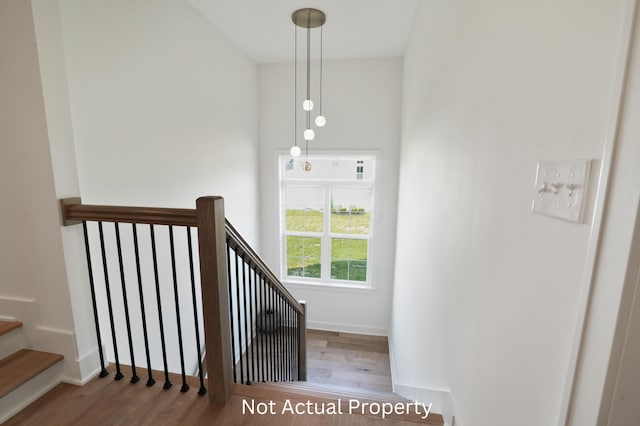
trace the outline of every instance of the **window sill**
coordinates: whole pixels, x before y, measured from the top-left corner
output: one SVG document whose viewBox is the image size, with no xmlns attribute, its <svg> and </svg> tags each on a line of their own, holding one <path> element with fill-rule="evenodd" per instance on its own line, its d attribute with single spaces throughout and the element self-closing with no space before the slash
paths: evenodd
<svg viewBox="0 0 640 426">
<path fill-rule="evenodd" d="M 376 289 L 369 284 L 364 285 L 336 283 L 318 282 L 299 281 L 288 279 L 281 281 L 288 287 L 308 290 L 331 291 L 335 291 L 359 293 L 373 293 Z"/>
</svg>

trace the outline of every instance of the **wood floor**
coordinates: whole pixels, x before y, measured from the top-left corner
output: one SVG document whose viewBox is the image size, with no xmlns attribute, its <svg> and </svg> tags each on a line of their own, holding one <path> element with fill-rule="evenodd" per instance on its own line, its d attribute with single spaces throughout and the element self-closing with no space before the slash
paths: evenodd
<svg viewBox="0 0 640 426">
<path fill-rule="evenodd" d="M 308 330 L 307 334 L 308 373 L 307 382 L 325 384 L 368 390 L 392 392 L 392 388 L 387 337 L 371 336 L 329 331 Z"/>
<path fill-rule="evenodd" d="M 333 398 L 293 389 L 280 391 L 265 385 L 244 386 L 235 385 L 233 399 L 225 406 L 210 406 L 207 397 L 197 395 L 199 383 L 196 378 L 189 377 L 188 382 L 191 387 L 185 394 L 180 392 L 180 378 L 177 374 L 170 377 L 175 386 L 168 390 L 163 390 L 161 381 L 149 389 L 142 380 L 135 384 L 128 383 L 130 369 L 123 367 L 126 378 L 120 381 L 113 381 L 113 374 L 103 379 L 97 378 L 82 387 L 62 383 L 4 424 L 9 425 L 239 425 L 366 425 L 375 424 L 406 425 L 418 422 L 425 424 L 442 425 L 442 417 L 432 413 L 425 421 L 415 416 L 382 419 L 380 415 L 374 415 L 370 413 L 318 414 L 293 414 L 282 411 L 286 401 L 303 403 L 312 400 L 327 403 Z M 390 379 L 386 339 L 337 333 L 310 331 L 308 333 L 308 353 L 309 387 L 313 382 L 326 386 L 347 386 L 363 390 L 377 391 L 390 389 Z M 250 414 L 247 405 L 249 401 L 254 404 L 272 404 L 277 415 Z"/>
</svg>

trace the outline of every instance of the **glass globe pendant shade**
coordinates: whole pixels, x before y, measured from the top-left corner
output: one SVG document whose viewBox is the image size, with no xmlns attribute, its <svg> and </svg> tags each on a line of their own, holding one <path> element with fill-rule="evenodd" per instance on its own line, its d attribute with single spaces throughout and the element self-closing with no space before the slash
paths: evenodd
<svg viewBox="0 0 640 426">
<path fill-rule="evenodd" d="M 301 153 L 301 148 L 297 146 L 293 146 L 290 151 L 291 155 L 294 157 L 299 157 Z"/>
<path fill-rule="evenodd" d="M 315 135 L 315 132 L 311 129 L 306 129 L 304 132 L 303 136 L 305 140 L 309 141 L 314 139 Z"/>
<path fill-rule="evenodd" d="M 309 111 L 313 110 L 314 105 L 312 101 L 308 99 L 303 102 L 303 108 L 305 111 Z"/>
<path fill-rule="evenodd" d="M 316 126 L 320 127 L 324 127 L 326 124 L 326 118 L 322 115 L 320 115 L 315 118 L 315 122 Z"/>
</svg>

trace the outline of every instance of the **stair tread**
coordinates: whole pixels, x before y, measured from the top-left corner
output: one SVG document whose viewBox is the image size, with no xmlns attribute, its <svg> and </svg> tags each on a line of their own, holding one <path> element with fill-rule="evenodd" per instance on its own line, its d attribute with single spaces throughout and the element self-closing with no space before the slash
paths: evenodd
<svg viewBox="0 0 640 426">
<path fill-rule="evenodd" d="M 0 336 L 6 334 L 15 329 L 22 327 L 22 323 L 18 321 L 0 321 Z"/>
<path fill-rule="evenodd" d="M 377 392 L 369 393 L 360 389 L 347 388 L 337 389 L 318 388 L 309 383 L 302 385 L 298 382 L 282 382 L 278 383 L 257 383 L 250 385 L 235 384 L 234 389 L 234 394 L 245 397 L 257 399 L 267 399 L 284 402 L 286 400 L 297 402 L 313 401 L 323 403 L 340 400 L 343 412 L 348 412 L 349 400 L 356 400 L 369 403 L 410 403 L 410 401 L 395 394 L 391 393 Z M 444 425 L 443 417 L 439 414 L 431 412 L 426 419 L 422 419 L 420 414 L 412 412 L 403 414 L 390 414 L 386 418 L 415 423 L 434 425 Z M 351 390 L 357 391 L 351 394 Z"/>
<path fill-rule="evenodd" d="M 0 398 L 4 396 L 63 359 L 62 355 L 26 349 L 21 349 L 16 352 L 0 360 Z"/>
</svg>

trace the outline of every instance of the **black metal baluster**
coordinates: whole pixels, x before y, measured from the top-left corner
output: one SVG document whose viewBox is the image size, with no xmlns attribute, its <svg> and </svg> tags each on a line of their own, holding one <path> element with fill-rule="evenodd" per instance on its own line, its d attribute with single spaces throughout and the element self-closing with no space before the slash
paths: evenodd
<svg viewBox="0 0 640 426">
<path fill-rule="evenodd" d="M 269 313 L 267 325 L 268 330 L 267 337 L 267 346 L 269 374 L 269 381 L 275 382 L 275 370 L 273 366 L 273 322 L 274 316 L 271 303 L 271 297 L 270 288 L 268 285 L 265 289 L 265 298 L 267 310 Z"/>
<path fill-rule="evenodd" d="M 270 321 L 268 325 L 269 329 L 267 346 L 268 346 L 269 357 L 270 377 L 270 381 L 275 382 L 276 378 L 274 364 L 274 326 L 275 314 L 273 309 L 272 300 L 272 291 L 270 285 L 267 285 L 266 292 L 265 294 L 268 308 L 269 313 L 270 311 L 269 321 Z"/>
<path fill-rule="evenodd" d="M 292 319 L 293 323 L 292 336 L 294 348 L 293 355 L 292 353 L 293 359 L 293 376 L 295 381 L 299 380 L 298 373 L 297 375 L 298 369 L 298 357 L 299 349 L 297 336 L 298 334 L 297 322 L 298 318 L 297 315 L 297 311 L 294 307 L 292 310 Z"/>
<path fill-rule="evenodd" d="M 291 333 L 290 331 L 292 348 L 291 357 L 292 357 L 291 362 L 291 376 L 293 381 L 297 381 L 297 377 L 296 373 L 297 369 L 296 354 L 297 354 L 296 347 L 296 340 L 295 336 L 296 324 L 296 313 L 295 306 L 291 305 L 290 313 L 291 323 Z"/>
<path fill-rule="evenodd" d="M 279 315 L 280 315 L 278 303 L 277 293 L 274 289 L 272 297 L 273 299 L 274 311 L 278 315 L 274 314 L 274 344 L 275 346 L 274 359 L 276 370 L 276 380 L 281 382 L 281 371 L 279 363 L 280 357 L 280 340 L 279 336 L 280 330 L 280 326 Z"/>
<path fill-rule="evenodd" d="M 260 320 L 262 324 L 262 332 L 260 341 L 262 346 L 262 362 L 263 368 L 262 381 L 265 382 L 269 376 L 269 365 L 267 361 L 268 358 L 265 355 L 265 345 L 267 336 L 266 331 L 265 317 L 267 309 L 264 300 L 264 277 L 260 276 L 260 305 L 262 313 L 262 317 Z"/>
<path fill-rule="evenodd" d="M 280 331 L 279 335 L 280 339 L 280 366 L 282 381 L 286 381 L 285 360 L 286 356 L 285 343 L 285 336 L 284 323 L 285 313 L 283 307 L 283 298 L 281 294 L 279 294 L 278 302 L 278 306 L 281 314 L 280 319 Z"/>
<path fill-rule="evenodd" d="M 292 351 L 291 354 L 292 360 L 291 365 L 292 371 L 291 369 L 292 380 L 297 380 L 297 362 L 296 329 L 296 311 L 294 306 L 292 304 L 290 311 L 291 321 L 292 323 L 290 332 L 291 332 Z"/>
<path fill-rule="evenodd" d="M 277 354 L 279 340 L 278 337 L 279 328 L 278 319 L 279 313 L 277 310 L 276 297 L 276 293 L 272 288 L 272 304 L 274 312 L 274 330 L 273 334 L 274 346 L 274 363 L 275 375 L 276 381 L 280 381 L 280 373 L 277 362 L 278 360 L 278 352 Z"/>
<path fill-rule="evenodd" d="M 247 296 L 246 271 L 246 263 L 244 257 L 242 257 L 242 281 L 243 303 L 244 310 L 243 311 L 244 320 L 245 340 L 245 350 L 244 352 L 246 361 L 247 369 L 247 384 L 251 384 L 250 375 L 250 368 L 248 355 L 249 353 L 249 344 L 248 321 Z"/>
<path fill-rule="evenodd" d="M 292 308 L 290 303 L 287 303 L 288 320 L 287 325 L 289 348 L 288 347 L 289 367 L 289 376 L 290 380 L 293 380 L 292 369 L 293 366 L 292 361 L 293 357 L 292 356 L 293 347 L 291 329 L 292 331 L 291 322 L 291 310 Z"/>
<path fill-rule="evenodd" d="M 287 315 L 287 306 L 286 301 L 282 295 L 281 304 L 283 312 L 283 373 L 285 378 L 285 382 L 289 380 L 288 367 L 288 342 L 287 336 L 288 332 Z"/>
<path fill-rule="evenodd" d="M 293 378 L 291 373 L 292 369 L 292 358 L 291 353 L 292 353 L 291 330 L 291 321 L 290 323 L 291 315 L 291 306 L 289 302 L 285 300 L 285 305 L 287 312 L 287 360 L 288 370 L 287 372 L 290 382 Z"/>
<path fill-rule="evenodd" d="M 252 282 L 251 276 L 255 277 L 255 270 L 252 270 L 251 266 L 249 265 L 249 323 L 251 350 L 248 350 L 248 355 L 251 356 L 251 360 L 252 378 L 253 382 L 256 382 L 255 360 L 254 356 L 255 342 L 254 332 L 253 311 L 253 286 L 255 283 L 255 278 Z"/>
<path fill-rule="evenodd" d="M 259 303 L 260 277 L 255 268 L 254 271 L 254 303 L 256 316 L 255 319 L 255 326 L 256 330 L 254 339 L 256 352 L 255 355 L 256 355 L 257 371 L 257 380 L 258 382 L 262 381 L 263 373 L 261 375 L 261 368 L 262 364 L 260 358 L 260 348 L 261 344 L 260 337 L 260 318 L 259 309 L 260 307 Z"/>
<path fill-rule="evenodd" d="M 123 261 L 120 235 L 119 228 L 119 223 L 115 221 L 115 230 L 117 250 L 123 297 L 123 301 L 128 342 L 129 344 L 132 373 L 130 383 L 137 383 L 140 379 L 136 371 L 134 351 L 131 329 L 126 284 Z"/>
<path fill-rule="evenodd" d="M 197 303 L 196 295 L 195 276 L 193 258 L 191 227 L 186 227 L 190 271 L 190 275 L 192 292 L 192 297 L 194 320 L 198 365 L 200 383 L 200 387 L 198 393 L 200 395 L 204 395 L 207 391 L 204 385 L 204 376 L 202 366 L 202 355 L 200 341 L 199 325 Z"/>
<path fill-rule="evenodd" d="M 160 291 L 159 275 L 158 272 L 157 255 L 155 239 L 154 225 L 150 224 L 150 232 L 152 249 L 152 253 L 154 273 L 156 293 L 156 299 L 158 311 L 158 316 L 160 333 L 164 370 L 165 382 L 163 386 L 165 390 L 171 388 L 172 384 L 169 378 L 167 362 L 166 347 L 163 322 L 162 305 Z"/>
<path fill-rule="evenodd" d="M 98 347 L 101 370 L 99 374 L 100 377 L 104 377 L 109 374 L 105 367 L 102 341 L 99 323 L 96 299 L 93 273 L 90 248 L 86 221 L 82 221 L 84 237 L 85 247 L 86 253 L 90 287 L 91 293 L 93 312 L 95 324 Z"/>
<path fill-rule="evenodd" d="M 274 365 L 276 377 L 276 381 L 281 381 L 280 369 L 278 365 L 279 357 L 279 313 L 277 303 L 277 292 L 272 288 L 272 301 L 274 312 Z"/>
<path fill-rule="evenodd" d="M 151 366 L 147 327 L 145 307 L 142 283 L 139 249 L 137 231 L 137 226 L 134 222 L 132 225 L 135 257 L 140 304 L 142 324 L 145 348 L 145 352 L 147 364 L 147 369 L 148 379 L 146 385 L 151 386 L 156 383 L 152 376 L 152 370 Z"/>
<path fill-rule="evenodd" d="M 300 332 L 303 327 L 302 321 L 303 317 L 301 312 L 296 312 L 296 323 L 297 327 L 296 331 L 297 353 L 297 357 L 296 359 L 297 363 L 297 367 L 296 369 L 298 380 L 302 380 L 299 374 L 300 370 L 302 357 L 306 357 L 306 352 L 302 352 L 302 343 L 301 336 Z"/>
<path fill-rule="evenodd" d="M 292 371 L 292 350 L 293 348 L 291 338 L 291 307 L 290 303 L 286 300 L 287 318 L 287 346 L 288 376 L 290 381 L 293 380 Z"/>
<path fill-rule="evenodd" d="M 297 310 L 294 310 L 294 341 L 295 349 L 294 356 L 295 354 L 294 361 L 295 369 L 294 369 L 296 381 L 300 381 L 299 372 L 300 349 L 299 336 L 299 314 Z"/>
<path fill-rule="evenodd" d="M 230 313 L 230 326 L 232 343 L 231 347 L 232 349 L 232 353 L 233 373 L 234 383 L 237 383 L 236 364 L 235 337 L 235 332 L 233 316 L 233 295 L 232 286 L 231 263 L 231 247 L 227 244 L 227 259 L 228 281 L 229 296 L 230 306 L 229 305 Z"/>
<path fill-rule="evenodd" d="M 238 322 L 238 340 L 239 352 L 240 374 L 240 383 L 244 385 L 244 373 L 242 357 L 242 322 L 240 304 L 240 292 L 239 269 L 239 256 L 237 250 L 235 252 L 235 256 L 236 288 L 236 303 Z"/>
<path fill-rule="evenodd" d="M 288 321 L 288 335 L 289 347 L 288 351 L 289 361 L 289 374 L 290 380 L 293 380 L 293 352 L 292 329 L 292 308 L 291 304 L 287 301 Z"/>
<path fill-rule="evenodd" d="M 261 293 L 262 319 L 262 345 L 263 361 L 265 368 L 265 373 L 262 381 L 266 381 L 270 380 L 270 374 L 268 350 L 268 324 L 267 313 L 268 309 L 266 301 L 265 292 L 265 281 L 263 276 L 262 278 Z"/>
<path fill-rule="evenodd" d="M 116 375 L 114 376 L 114 380 L 121 380 L 124 376 L 120 369 L 119 359 L 117 345 L 115 328 L 112 305 L 107 262 L 102 222 L 98 222 L 99 233 L 104 275 L 108 308 L 110 324 L 111 327 L 112 341 L 114 348 L 114 352 L 116 368 Z"/>
<path fill-rule="evenodd" d="M 285 381 L 289 380 L 289 376 L 287 373 L 287 311 L 287 306 L 284 300 L 284 298 L 281 293 L 280 298 L 280 304 L 282 311 L 282 375 Z"/>
<path fill-rule="evenodd" d="M 298 375 L 298 366 L 301 364 L 297 361 L 300 359 L 299 353 L 300 355 L 300 345 L 298 341 L 298 312 L 294 307 L 293 314 L 293 370 L 294 376 L 296 380 L 300 380 L 300 377 Z"/>
<path fill-rule="evenodd" d="M 288 380 L 288 376 L 286 366 L 287 368 L 287 356 L 286 343 L 287 345 L 286 338 L 287 333 L 286 326 L 286 319 L 287 317 L 286 306 L 283 298 L 281 294 L 280 304 L 282 312 L 282 340 L 283 354 L 282 358 L 283 380 L 286 381 Z"/>
<path fill-rule="evenodd" d="M 186 376 L 184 360 L 183 340 L 182 337 L 181 320 L 179 304 L 178 288 L 175 255 L 175 253 L 173 226 L 169 225 L 170 250 L 173 282 L 176 318 L 179 349 L 181 371 L 182 377 L 182 385 L 180 391 L 185 392 L 189 390 L 189 387 L 186 382 Z"/>
<path fill-rule="evenodd" d="M 282 295 L 278 291 L 278 306 L 280 313 L 280 331 L 279 335 L 280 343 L 280 369 L 282 381 L 286 381 L 285 368 L 285 360 L 284 337 L 284 321 L 285 315 L 284 310 L 282 304 Z"/>
</svg>

